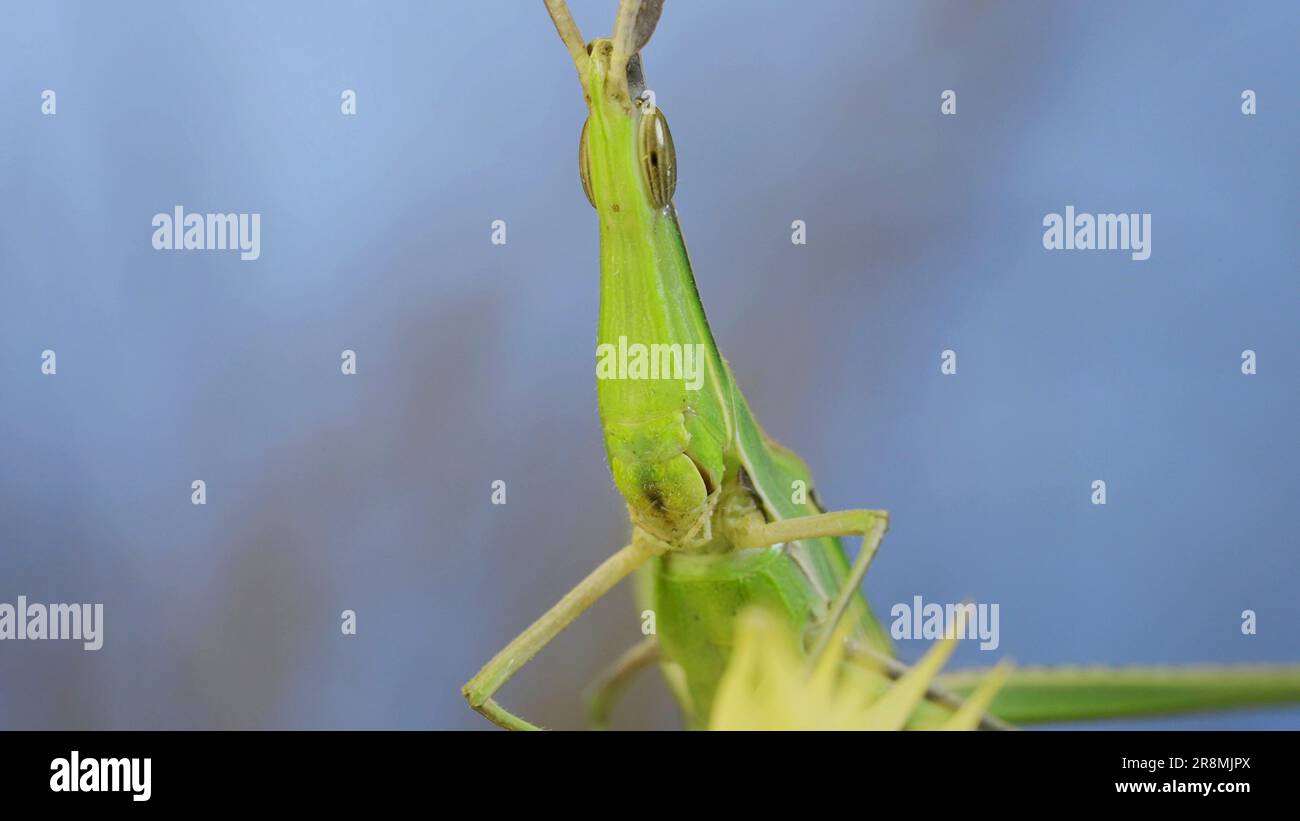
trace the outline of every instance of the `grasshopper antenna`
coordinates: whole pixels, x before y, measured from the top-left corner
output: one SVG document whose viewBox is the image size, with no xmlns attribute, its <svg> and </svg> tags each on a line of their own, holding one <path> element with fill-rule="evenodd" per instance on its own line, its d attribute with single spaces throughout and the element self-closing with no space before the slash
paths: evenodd
<svg viewBox="0 0 1300 821">
<path fill-rule="evenodd" d="M 612 37 L 613 47 L 610 63 L 610 70 L 612 90 L 615 95 L 630 98 L 627 79 L 629 61 L 649 42 L 663 11 L 663 0 L 620 0 Z"/>
<path fill-rule="evenodd" d="M 585 90 L 587 67 L 589 58 L 584 40 L 577 24 L 567 6 L 565 0 L 545 0 L 546 7 L 560 37 L 566 46 L 577 69 L 580 78 Z"/>
<path fill-rule="evenodd" d="M 634 53 L 639 51 L 646 45 L 653 34 L 662 13 L 664 0 L 643 0 L 636 18 L 633 31 L 635 44 Z"/>
</svg>

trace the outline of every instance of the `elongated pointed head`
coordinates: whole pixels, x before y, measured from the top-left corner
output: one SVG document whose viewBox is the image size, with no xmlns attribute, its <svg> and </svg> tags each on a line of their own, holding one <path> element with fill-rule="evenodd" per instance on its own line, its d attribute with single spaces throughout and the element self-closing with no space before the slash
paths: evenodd
<svg viewBox="0 0 1300 821">
<path fill-rule="evenodd" d="M 611 38 L 598 38 L 585 45 L 581 34 L 563 0 L 545 0 L 549 13 L 577 68 L 589 114 L 581 132 L 579 150 L 579 172 L 585 196 L 603 217 L 623 220 L 641 212 L 668 207 L 676 187 L 677 169 L 675 151 L 668 125 L 652 94 L 646 94 L 639 52 L 650 39 L 662 10 L 663 0 L 621 0 Z"/>
</svg>

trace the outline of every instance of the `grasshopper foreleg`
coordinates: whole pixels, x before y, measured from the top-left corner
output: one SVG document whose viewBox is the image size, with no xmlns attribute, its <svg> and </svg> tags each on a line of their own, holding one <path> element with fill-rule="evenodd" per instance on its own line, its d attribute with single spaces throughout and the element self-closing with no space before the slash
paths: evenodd
<svg viewBox="0 0 1300 821">
<path fill-rule="evenodd" d="M 831 605 L 826 623 L 822 629 L 811 655 L 812 659 L 819 657 L 828 645 L 837 625 L 849 607 L 864 578 L 888 527 L 889 517 L 887 511 L 858 509 L 831 512 L 758 524 L 747 523 L 731 536 L 737 547 L 759 547 L 796 540 L 851 535 L 860 535 L 863 540 L 861 548 L 840 591 Z"/>
<path fill-rule="evenodd" d="M 508 680 L 558 634 L 620 581 L 651 558 L 663 552 L 664 547 L 637 534 L 630 543 L 604 562 L 488 662 L 461 690 L 474 709 L 498 725 L 508 729 L 534 730 L 540 728 L 514 715 L 495 702 L 492 697 Z"/>
</svg>

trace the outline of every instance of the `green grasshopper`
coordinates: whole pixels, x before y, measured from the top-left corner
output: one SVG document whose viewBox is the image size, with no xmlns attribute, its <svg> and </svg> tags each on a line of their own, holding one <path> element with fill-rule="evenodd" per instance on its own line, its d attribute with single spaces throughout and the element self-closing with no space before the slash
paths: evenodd
<svg viewBox="0 0 1300 821">
<path fill-rule="evenodd" d="M 662 10 L 662 0 L 620 0 L 612 37 L 585 42 L 563 0 L 545 0 L 550 16 L 577 69 L 588 110 L 578 149 L 581 184 L 599 219 L 601 272 L 598 344 L 624 350 L 628 341 L 659 353 L 670 372 L 675 352 L 701 351 L 700 378 L 621 378 L 598 368 L 597 394 L 603 435 L 613 480 L 628 506 L 633 530 L 630 543 L 611 556 L 484 666 L 462 691 L 473 708 L 504 728 L 538 729 L 505 709 L 492 696 L 571 621 L 638 569 L 638 597 L 656 616 L 656 634 L 625 654 L 604 677 L 593 701 L 593 717 L 602 723 L 613 695 L 635 670 L 658 661 L 690 727 L 705 726 L 728 659 L 738 614 L 750 605 L 766 606 L 807 639 L 812 659 L 824 652 L 842 619 L 852 622 L 846 643 L 876 660 L 894 678 L 907 668 L 893 661 L 888 639 L 859 590 L 889 524 L 885 510 L 823 510 L 807 467 L 797 455 L 765 435 L 717 348 L 700 300 L 673 203 L 678 164 L 664 113 L 645 92 L 639 52 L 650 38 Z M 992 706 L 985 726 L 1000 726 L 1000 718 L 1023 722 L 1226 706 L 1300 698 L 1300 669 L 1276 668 L 1265 671 L 1025 671 L 1013 674 Z M 930 692 L 930 709 L 952 711 L 975 685 L 975 675 L 958 674 Z M 839 537 L 861 537 L 861 548 L 851 563 Z"/>
</svg>

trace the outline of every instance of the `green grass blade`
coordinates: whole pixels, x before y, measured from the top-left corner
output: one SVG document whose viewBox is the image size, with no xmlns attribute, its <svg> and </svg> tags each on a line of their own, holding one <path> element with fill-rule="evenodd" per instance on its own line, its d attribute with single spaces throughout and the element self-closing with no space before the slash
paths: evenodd
<svg viewBox="0 0 1300 821">
<path fill-rule="evenodd" d="M 1014 724 L 1023 724 L 1140 716 L 1151 716 L 1300 702 L 1300 665 L 1280 666 L 1084 668 L 1016 668 L 991 704 L 990 713 Z M 969 670 L 939 676 L 935 683 L 962 695 L 970 694 L 989 671 Z"/>
</svg>

